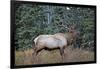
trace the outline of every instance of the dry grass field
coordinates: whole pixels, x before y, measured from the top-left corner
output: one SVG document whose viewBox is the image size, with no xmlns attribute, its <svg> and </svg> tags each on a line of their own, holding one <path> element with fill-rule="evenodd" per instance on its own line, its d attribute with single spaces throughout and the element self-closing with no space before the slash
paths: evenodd
<svg viewBox="0 0 100 69">
<path fill-rule="evenodd" d="M 62 63 L 62 61 L 59 49 L 51 50 L 52 51 L 44 50 L 40 51 L 37 56 L 36 59 L 33 59 L 32 53 L 33 51 L 34 50 L 30 49 L 23 52 L 21 51 L 15 51 L 15 64 L 18 65 L 32 65 L 34 61 L 34 64 L 43 64 L 58 63 Z M 75 48 L 77 49 L 71 49 L 73 48 L 69 47 L 64 50 L 65 54 L 64 61 L 65 63 L 70 62 L 79 62 L 90 61 L 94 61 L 94 52 L 82 50 L 83 49 L 79 49 Z"/>
</svg>

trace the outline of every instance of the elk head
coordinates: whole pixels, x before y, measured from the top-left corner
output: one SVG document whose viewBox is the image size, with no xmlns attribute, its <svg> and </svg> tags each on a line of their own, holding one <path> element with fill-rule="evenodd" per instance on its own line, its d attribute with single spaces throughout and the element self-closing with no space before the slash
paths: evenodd
<svg viewBox="0 0 100 69">
<path fill-rule="evenodd" d="M 76 24 L 72 23 L 74 24 L 68 25 L 63 25 L 62 23 L 62 28 L 63 26 L 66 30 L 67 28 L 67 31 L 69 32 L 65 33 L 67 41 L 68 41 L 68 44 L 72 44 L 76 42 L 77 38 L 78 38 L 80 33 L 76 28 Z"/>
</svg>

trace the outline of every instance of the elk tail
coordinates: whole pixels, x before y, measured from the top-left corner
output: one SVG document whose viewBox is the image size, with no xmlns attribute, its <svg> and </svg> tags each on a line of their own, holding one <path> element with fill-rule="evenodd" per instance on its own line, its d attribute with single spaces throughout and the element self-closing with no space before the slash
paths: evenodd
<svg viewBox="0 0 100 69">
<path fill-rule="evenodd" d="M 31 41 L 32 49 L 36 48 L 35 47 L 35 44 L 34 39 L 33 37 Z"/>
</svg>

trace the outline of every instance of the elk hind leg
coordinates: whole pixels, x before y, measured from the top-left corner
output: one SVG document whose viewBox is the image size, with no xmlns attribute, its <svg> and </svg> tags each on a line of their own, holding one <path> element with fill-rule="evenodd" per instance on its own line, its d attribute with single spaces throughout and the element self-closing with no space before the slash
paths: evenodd
<svg viewBox="0 0 100 69">
<path fill-rule="evenodd" d="M 35 63 L 36 58 L 35 60 L 36 56 L 37 51 L 36 53 L 37 49 L 35 46 L 33 49 L 32 57 L 33 55 L 32 63 Z"/>
<path fill-rule="evenodd" d="M 60 53 L 62 58 L 62 62 L 64 62 L 64 48 L 60 48 Z"/>
<path fill-rule="evenodd" d="M 33 55 L 35 61 L 38 62 L 37 56 L 38 52 L 44 48 L 43 46 L 39 46 L 38 48 L 38 46 L 34 48 L 34 51 L 32 55 Z"/>
</svg>

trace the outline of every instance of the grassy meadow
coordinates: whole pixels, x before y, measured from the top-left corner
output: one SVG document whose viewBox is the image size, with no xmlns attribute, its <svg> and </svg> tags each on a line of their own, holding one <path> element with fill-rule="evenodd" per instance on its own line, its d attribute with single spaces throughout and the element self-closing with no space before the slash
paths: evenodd
<svg viewBox="0 0 100 69">
<path fill-rule="evenodd" d="M 40 51 L 35 59 L 34 59 L 32 55 L 33 49 L 30 49 L 23 52 L 21 51 L 15 51 L 15 64 L 18 65 L 26 65 L 39 64 L 43 64 L 58 63 L 62 63 L 62 61 L 59 49 L 55 49 L 50 51 L 44 49 Z M 90 61 L 94 61 L 94 52 L 90 51 L 88 51 L 76 48 L 77 49 L 70 48 L 72 47 L 68 47 L 63 51 L 65 52 L 64 63 L 73 62 L 79 62 Z"/>
</svg>

